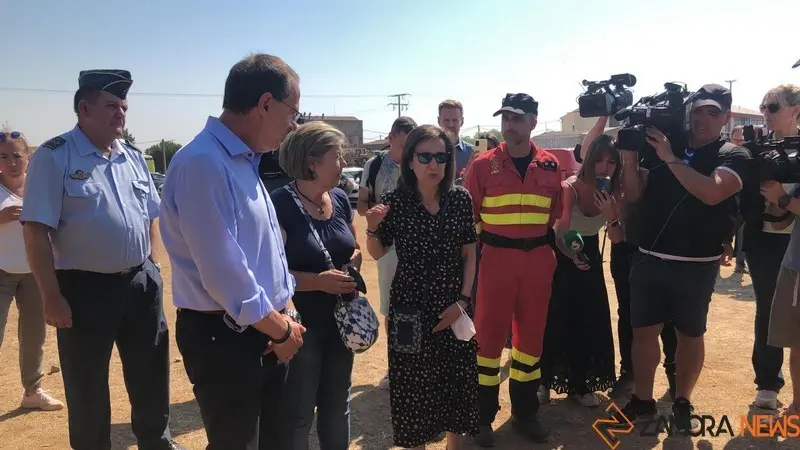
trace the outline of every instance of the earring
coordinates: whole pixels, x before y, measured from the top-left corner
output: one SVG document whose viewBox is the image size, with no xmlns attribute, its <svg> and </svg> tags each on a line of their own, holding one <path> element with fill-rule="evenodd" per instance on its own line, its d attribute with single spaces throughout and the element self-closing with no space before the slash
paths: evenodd
<svg viewBox="0 0 800 450">
<path fill-rule="evenodd" d="M 313 172 L 312 170 L 311 175 L 312 180 L 314 180 L 318 177 L 317 176 L 316 172 Z"/>
</svg>

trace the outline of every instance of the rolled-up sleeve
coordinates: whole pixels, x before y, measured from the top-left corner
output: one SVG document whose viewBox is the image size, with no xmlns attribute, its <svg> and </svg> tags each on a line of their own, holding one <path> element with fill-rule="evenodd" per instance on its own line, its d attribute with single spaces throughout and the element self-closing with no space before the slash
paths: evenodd
<svg viewBox="0 0 800 450">
<path fill-rule="evenodd" d="M 248 267 L 245 255 L 237 241 L 235 201 L 224 171 L 211 158 L 204 155 L 197 155 L 186 161 L 177 172 L 169 174 L 174 178 L 174 206 L 179 218 L 179 228 L 199 273 L 201 283 L 210 296 L 232 316 L 239 325 L 246 326 L 257 322 L 270 313 L 274 308 L 263 287 L 258 284 L 253 273 Z"/>
<path fill-rule="evenodd" d="M 23 196 L 23 207 L 20 218 L 20 222 L 35 222 L 44 224 L 53 229 L 57 228 L 60 220 L 64 190 L 64 169 L 59 165 L 54 156 L 53 150 L 46 148 L 40 148 L 31 156 L 27 170 Z"/>
</svg>

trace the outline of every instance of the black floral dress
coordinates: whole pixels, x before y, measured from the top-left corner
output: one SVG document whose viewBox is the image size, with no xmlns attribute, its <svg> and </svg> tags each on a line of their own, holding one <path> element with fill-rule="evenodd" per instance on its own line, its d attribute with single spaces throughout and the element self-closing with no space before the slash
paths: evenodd
<svg viewBox="0 0 800 450">
<path fill-rule="evenodd" d="M 389 319 L 390 323 L 398 305 L 410 305 L 422 310 L 422 330 L 432 330 L 439 321 L 438 316 L 458 299 L 462 289 L 463 271 L 462 246 L 477 241 L 469 192 L 460 187 L 456 187 L 442 196 L 442 203 L 447 205 L 435 216 L 427 211 L 416 195 L 400 188 L 385 194 L 381 202 L 390 206 L 388 214 L 375 232 L 383 246 L 395 245 L 398 256 L 398 266 L 390 291 Z M 438 438 L 444 431 L 475 436 L 478 431 L 478 377 L 476 356 L 477 346 L 475 339 L 468 342 L 458 340 L 449 328 L 437 333 L 426 331 L 423 335 L 421 351 L 415 354 L 405 353 L 389 348 L 390 397 L 394 444 L 406 448 L 419 446 Z M 472 318 L 473 312 L 470 305 L 466 313 Z M 440 229 L 439 218 L 444 221 Z"/>
</svg>

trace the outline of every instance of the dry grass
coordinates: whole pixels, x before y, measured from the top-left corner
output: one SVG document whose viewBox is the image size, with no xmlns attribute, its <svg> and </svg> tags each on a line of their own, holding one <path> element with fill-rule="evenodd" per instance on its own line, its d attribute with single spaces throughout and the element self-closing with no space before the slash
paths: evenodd
<svg viewBox="0 0 800 450">
<path fill-rule="evenodd" d="M 694 399 L 700 414 L 729 415 L 737 434 L 739 416 L 747 413 L 755 392 L 750 358 L 753 336 L 754 303 L 749 276 L 733 275 L 730 268 L 723 268 L 710 313 L 706 363 Z M 17 409 L 21 395 L 17 357 L 16 309 L 12 308 L 0 360 L 0 445 L 2 449 L 68 448 L 66 411 L 51 413 L 22 411 Z M 383 340 L 366 354 L 357 357 L 353 378 L 352 403 L 352 449 L 379 450 L 391 448 L 391 430 L 387 392 L 375 388 L 386 369 L 386 344 Z M 518 439 L 506 424 L 509 412 L 507 391 L 505 382 L 502 391 L 502 409 L 495 424 L 500 430 L 498 449 L 532 448 L 605 449 L 605 444 L 592 432 L 591 423 L 603 414 L 603 410 L 582 408 L 561 397 L 554 397 L 554 401 L 541 409 L 544 423 L 553 430 L 552 444 L 533 446 Z M 172 359 L 172 408 L 171 427 L 176 441 L 191 449 L 203 449 L 207 444 L 199 413 L 173 338 L 171 349 Z M 728 437 L 686 439 L 672 438 L 663 441 L 625 435 L 619 448 L 626 449 L 668 448 L 739 449 L 800 448 L 797 442 L 777 442 Z M 112 440 L 115 448 L 135 448 L 135 440 L 130 429 L 130 411 L 116 350 L 111 361 L 109 384 L 112 402 Z M 377 280 L 374 263 L 367 256 L 364 266 L 365 278 L 377 308 Z M 46 368 L 58 365 L 55 334 L 50 328 L 45 351 Z M 64 398 L 63 385 L 59 373 L 47 375 L 44 386 L 60 398 Z M 165 266 L 165 307 L 170 323 L 174 324 L 175 313 L 170 300 L 170 269 Z M 607 271 L 607 281 L 612 304 L 612 320 L 616 323 L 616 301 L 613 295 L 613 283 Z M 656 392 L 666 392 L 666 381 L 661 370 L 657 372 Z M 787 400 L 790 390 L 788 385 L 780 399 Z M 429 447 L 442 450 L 446 446 L 441 442 Z M 660 408 L 667 413 L 670 404 L 662 402 Z M 359 219 L 359 229 L 364 230 L 364 223 Z"/>
</svg>

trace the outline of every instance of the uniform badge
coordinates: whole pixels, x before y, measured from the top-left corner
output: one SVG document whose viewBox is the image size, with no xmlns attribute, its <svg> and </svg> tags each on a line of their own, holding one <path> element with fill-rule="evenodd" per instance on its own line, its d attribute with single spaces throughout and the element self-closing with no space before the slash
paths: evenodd
<svg viewBox="0 0 800 450">
<path fill-rule="evenodd" d="M 79 169 L 80 170 L 77 170 L 73 173 L 69 175 L 70 178 L 74 180 L 79 180 L 83 181 L 89 179 L 90 175 L 86 173 Z"/>
<path fill-rule="evenodd" d="M 42 144 L 41 147 L 46 148 L 53 150 L 65 144 L 66 143 L 65 139 L 59 136 L 60 137 L 55 137 Z"/>
<path fill-rule="evenodd" d="M 490 162 L 490 170 L 491 170 L 490 174 L 498 174 L 500 171 L 499 163 L 497 159 L 496 158 L 492 158 Z"/>
<path fill-rule="evenodd" d="M 542 161 L 541 166 L 544 170 L 553 171 L 557 171 L 558 165 L 556 162 L 550 161 Z"/>
</svg>

